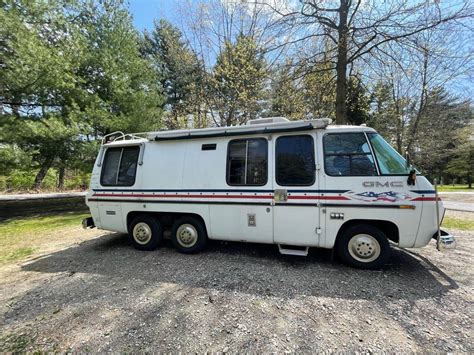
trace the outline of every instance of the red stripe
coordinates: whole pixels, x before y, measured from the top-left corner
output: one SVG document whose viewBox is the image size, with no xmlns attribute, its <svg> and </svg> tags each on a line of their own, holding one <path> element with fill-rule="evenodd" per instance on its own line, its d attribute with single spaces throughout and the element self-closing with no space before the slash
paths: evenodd
<svg viewBox="0 0 474 355">
<path fill-rule="evenodd" d="M 270 199 L 274 197 L 271 195 L 189 195 L 177 194 L 173 195 L 153 194 L 94 194 L 93 197 L 146 197 L 169 198 L 234 198 L 257 199 Z"/>
<path fill-rule="evenodd" d="M 343 196 L 289 196 L 288 199 L 307 199 L 326 200 L 349 200 L 351 199 Z"/>
<path fill-rule="evenodd" d="M 145 197 L 168 198 L 210 198 L 208 199 L 217 198 L 232 198 L 255 199 L 272 199 L 274 195 L 189 195 L 177 194 L 173 195 L 153 194 L 94 194 L 93 197 Z M 342 196 L 289 196 L 288 199 L 296 199 L 327 200 L 350 200 L 349 198 Z"/>
<path fill-rule="evenodd" d="M 410 200 L 412 201 L 436 201 L 436 197 L 419 197 L 417 198 Z M 438 201 L 441 201 L 441 198 L 438 197 Z"/>
</svg>

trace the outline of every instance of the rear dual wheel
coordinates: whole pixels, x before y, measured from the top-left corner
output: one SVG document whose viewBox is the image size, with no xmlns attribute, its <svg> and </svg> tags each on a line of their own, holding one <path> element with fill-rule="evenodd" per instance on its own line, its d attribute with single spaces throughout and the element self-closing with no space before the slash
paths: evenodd
<svg viewBox="0 0 474 355">
<path fill-rule="evenodd" d="M 179 252 L 189 254 L 196 253 L 204 249 L 207 243 L 208 238 L 204 224 L 197 218 L 189 216 L 184 216 L 175 221 L 172 228 L 171 239 L 172 243 Z M 155 250 L 163 241 L 163 230 L 160 223 L 156 217 L 149 215 L 140 215 L 133 219 L 128 228 L 130 238 L 135 248 L 141 250 Z"/>
<path fill-rule="evenodd" d="M 133 244 L 136 249 L 143 250 L 154 250 L 162 243 L 163 239 L 163 230 L 158 220 L 152 216 L 148 215 L 141 215 L 133 219 L 129 226 L 129 235 Z"/>
<path fill-rule="evenodd" d="M 206 230 L 202 222 L 197 218 L 189 216 L 185 216 L 176 220 L 173 225 L 172 229 L 171 238 L 172 243 L 179 252 L 189 254 L 196 253 L 204 249 L 207 243 L 208 239 Z"/>
</svg>

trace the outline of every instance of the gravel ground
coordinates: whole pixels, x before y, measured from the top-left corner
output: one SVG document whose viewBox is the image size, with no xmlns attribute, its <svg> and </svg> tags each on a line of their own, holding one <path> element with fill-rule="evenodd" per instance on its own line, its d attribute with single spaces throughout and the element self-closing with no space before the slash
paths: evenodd
<svg viewBox="0 0 474 355">
<path fill-rule="evenodd" d="M 173 250 L 169 243 L 155 252 L 142 252 L 132 249 L 125 235 L 78 229 L 68 236 L 58 236 L 37 256 L 27 261 L 0 267 L 0 351 L 118 351 L 249 352 L 317 351 L 400 352 L 474 352 L 473 331 L 474 271 L 472 267 L 474 245 L 473 232 L 456 232 L 458 248 L 444 253 L 436 252 L 434 242 L 422 249 L 404 250 L 394 248 L 390 265 L 383 271 L 366 271 L 351 269 L 333 261 L 331 251 L 313 250 L 307 258 L 280 256 L 275 246 L 215 242 L 203 253 L 196 255 L 182 255 Z"/>
</svg>

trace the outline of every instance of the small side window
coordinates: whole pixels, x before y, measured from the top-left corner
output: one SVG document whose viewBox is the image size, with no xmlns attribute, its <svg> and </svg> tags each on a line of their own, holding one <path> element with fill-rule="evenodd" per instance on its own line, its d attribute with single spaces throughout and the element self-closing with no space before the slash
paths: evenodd
<svg viewBox="0 0 474 355">
<path fill-rule="evenodd" d="M 268 173 L 267 169 L 268 157 L 268 144 L 266 139 L 258 138 L 256 139 L 242 139 L 230 141 L 228 146 L 227 167 L 227 181 L 228 185 L 239 186 L 247 185 L 254 186 L 262 186 L 266 184 Z"/>
<path fill-rule="evenodd" d="M 313 136 L 305 135 L 296 135 L 294 136 L 283 136 L 278 138 L 276 142 L 276 182 L 281 186 L 309 186 L 313 184 L 315 180 L 315 167 L 314 144 Z"/>
<path fill-rule="evenodd" d="M 101 177 L 101 186 L 132 186 L 135 182 L 137 165 L 140 149 L 137 145 L 130 147 L 126 147 L 108 148 L 105 154 Z"/>
<path fill-rule="evenodd" d="M 372 176 L 377 175 L 377 172 L 374 160 L 364 133 L 331 133 L 325 135 L 323 140 L 324 152 L 324 161 L 326 174 L 332 176 Z"/>
<path fill-rule="evenodd" d="M 202 144 L 201 150 L 203 151 L 216 150 L 216 144 Z"/>
</svg>

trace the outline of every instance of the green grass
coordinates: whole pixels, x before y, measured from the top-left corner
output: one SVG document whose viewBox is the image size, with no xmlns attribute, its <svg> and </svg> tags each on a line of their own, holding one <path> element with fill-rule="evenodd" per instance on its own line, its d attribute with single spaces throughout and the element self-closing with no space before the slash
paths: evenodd
<svg viewBox="0 0 474 355">
<path fill-rule="evenodd" d="M 69 228 L 81 226 L 81 220 L 89 215 L 82 213 L 68 213 L 60 215 L 52 215 L 24 218 L 17 218 L 5 221 L 0 223 L 0 264 L 14 261 L 22 259 L 34 253 L 42 243 L 47 242 L 51 235 Z"/>
<path fill-rule="evenodd" d="M 474 188 L 469 190 L 468 185 L 440 185 L 437 187 L 439 192 L 474 192 Z"/>
<path fill-rule="evenodd" d="M 0 254 L 0 261 L 15 261 L 13 260 L 21 259 L 32 254 L 36 249 L 37 248 L 29 247 L 23 247 L 16 249 L 8 254 L 2 255 L 3 253 Z"/>
<path fill-rule="evenodd" d="M 24 352 L 27 348 L 29 346 L 34 343 L 35 339 L 34 337 L 30 337 L 24 334 L 12 334 L 7 336 L 0 338 L 0 343 L 3 345 L 0 345 L 0 351 L 4 352 L 8 352 L 17 353 Z"/>
<path fill-rule="evenodd" d="M 451 217 L 445 217 L 443 221 L 443 222 L 442 226 L 448 229 L 462 230 L 469 231 L 474 231 L 474 220 L 472 219 L 463 219 Z"/>
</svg>

